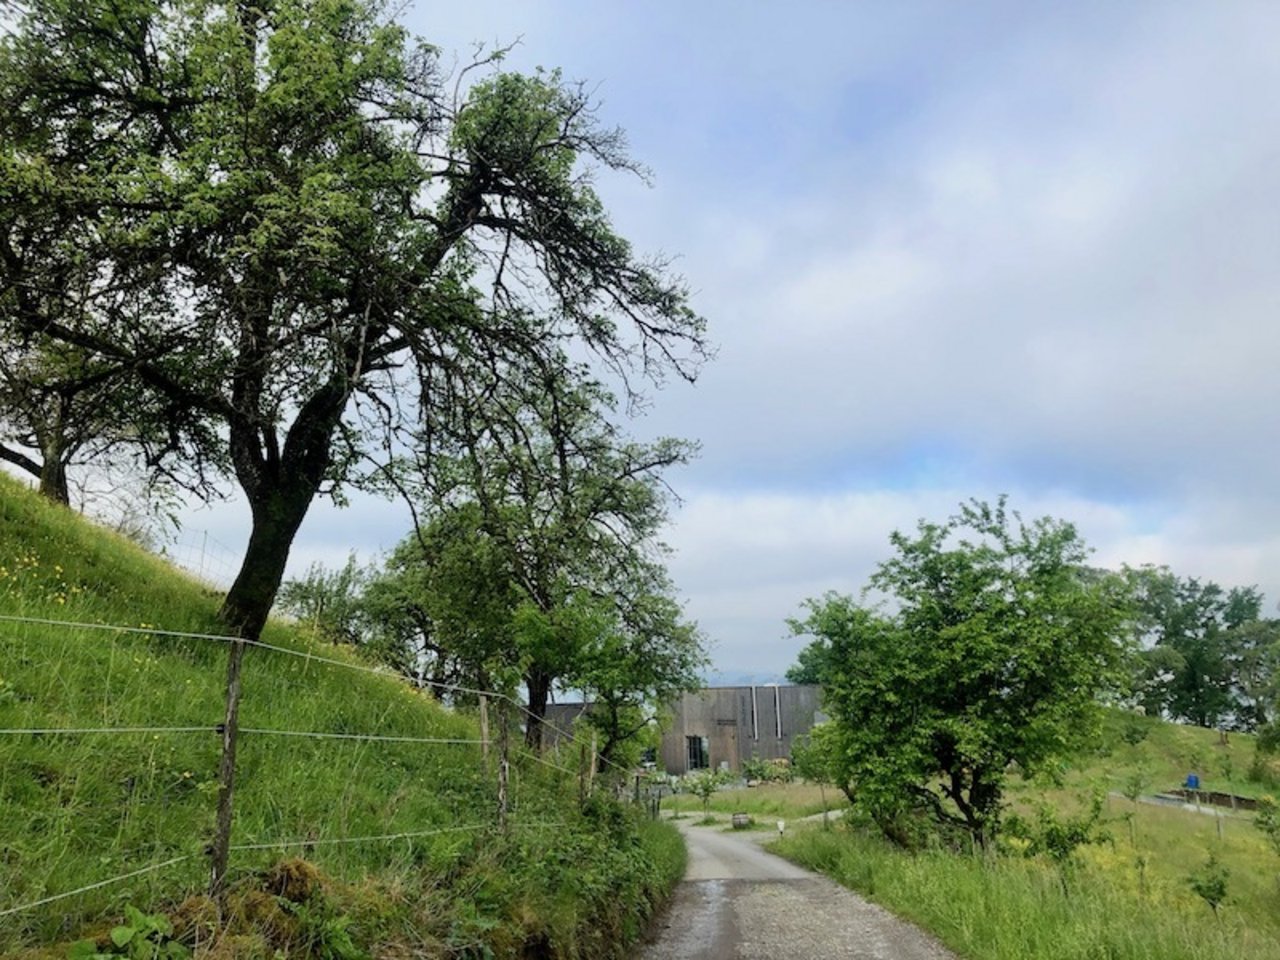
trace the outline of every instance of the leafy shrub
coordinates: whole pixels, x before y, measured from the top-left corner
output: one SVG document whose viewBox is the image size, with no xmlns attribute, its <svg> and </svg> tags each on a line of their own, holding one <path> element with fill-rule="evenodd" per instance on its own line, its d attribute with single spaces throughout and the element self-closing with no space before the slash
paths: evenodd
<svg viewBox="0 0 1280 960">
<path fill-rule="evenodd" d="M 295 902 L 278 896 L 279 905 L 298 920 L 298 938 L 307 955 L 322 960 L 366 960 L 367 954 L 357 946 L 352 934 L 352 918 L 337 911 L 327 901 L 319 897 L 303 902 Z"/>
<path fill-rule="evenodd" d="M 1186 879 L 1193 892 L 1203 899 L 1217 918 L 1220 906 L 1227 897 L 1227 884 L 1230 874 L 1229 870 L 1219 862 L 1215 854 L 1210 854 L 1209 858 L 1201 868 Z"/>
<path fill-rule="evenodd" d="M 1150 732 L 1151 722 L 1147 717 L 1134 714 L 1126 714 L 1121 730 L 1121 737 L 1125 743 L 1135 746 L 1143 742 Z"/>
<path fill-rule="evenodd" d="M 743 761 L 741 771 L 742 775 L 745 779 L 766 782 L 789 782 L 792 778 L 791 762 L 785 758 L 766 760 L 754 754 L 747 760 Z"/>
<path fill-rule="evenodd" d="M 73 944 L 68 953 L 69 960 L 103 960 L 107 958 L 126 957 L 132 960 L 185 960 L 191 954 L 183 944 L 172 938 L 174 930 L 171 921 L 162 914 L 146 914 L 129 904 L 125 909 L 125 923 L 113 927 L 109 934 L 111 947 L 104 953 L 93 940 L 82 940 Z"/>
<path fill-rule="evenodd" d="M 748 780 L 764 781 L 768 778 L 769 770 L 769 764 L 755 753 L 748 759 L 743 761 L 741 768 L 741 772 L 744 778 Z"/>
<path fill-rule="evenodd" d="M 1031 822 L 1015 815 L 1008 819 L 1006 829 L 1009 834 L 1025 841 L 1025 856 L 1043 856 L 1056 865 L 1064 893 L 1069 893 L 1068 880 L 1076 861 L 1076 854 L 1081 847 L 1107 841 L 1111 837 L 1099 827 L 1103 803 L 1101 794 L 1095 794 L 1085 813 L 1072 817 L 1063 817 L 1048 803 L 1039 805 L 1035 822 Z"/>
<path fill-rule="evenodd" d="M 729 777 L 724 774 L 707 770 L 703 770 L 684 776 L 682 783 L 682 788 L 702 800 L 704 817 L 709 815 L 709 807 L 711 798 L 719 788 L 729 782 Z"/>
<path fill-rule="evenodd" d="M 1280 854 L 1280 808 L 1273 797 L 1268 795 L 1259 798 L 1258 812 L 1254 822 L 1258 828 L 1264 835 L 1277 854 Z"/>
</svg>

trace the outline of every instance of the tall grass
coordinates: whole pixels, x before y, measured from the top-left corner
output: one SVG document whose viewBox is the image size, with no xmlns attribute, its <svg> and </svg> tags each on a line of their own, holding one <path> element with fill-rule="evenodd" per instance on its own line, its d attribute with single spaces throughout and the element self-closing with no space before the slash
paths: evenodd
<svg viewBox="0 0 1280 960">
<path fill-rule="evenodd" d="M 1190 772 L 1198 775 L 1202 789 L 1253 797 L 1274 791 L 1274 786 L 1249 779 L 1254 753 L 1255 738 L 1250 734 L 1234 733 L 1225 735 L 1216 730 L 1166 722 L 1117 710 L 1105 712 L 1101 736 L 1093 751 L 1077 757 L 1064 771 L 1067 786 L 1101 785 L 1111 790 L 1122 790 L 1128 777 L 1136 770 L 1144 771 L 1150 784 L 1148 792 L 1168 790 L 1179 786 Z M 1142 737 L 1136 742 L 1127 742 L 1126 734 Z"/>
<path fill-rule="evenodd" d="M 607 812 L 579 810 L 572 780 L 530 757 L 518 758 L 512 782 L 512 829 L 506 836 L 495 831 L 495 775 L 477 745 L 324 740 L 247 733 L 241 736 L 233 845 L 264 845 L 232 854 L 232 880 L 247 883 L 284 857 L 303 855 L 322 870 L 368 940 L 515 955 L 528 940 L 552 944 L 560 956 L 607 956 L 612 949 L 592 933 L 609 929 L 622 942 L 663 889 L 669 889 L 670 836 Z M 127 903 L 149 908 L 171 906 L 206 885 L 215 799 L 227 645 L 213 640 L 0 622 L 0 729 L 198 725 L 208 732 L 0 736 L 0 911 L 176 857 L 190 858 L 175 866 L 0 919 L 0 953 L 105 929 Z M 218 595 L 133 545 L 39 499 L 0 476 L 0 614 L 216 634 Z M 475 740 L 479 735 L 475 716 L 448 710 L 396 679 L 251 647 L 245 657 L 241 724 L 245 728 Z M 272 622 L 262 639 L 287 648 L 358 664 L 352 653 L 314 643 L 290 625 Z M 329 842 L 435 830 L 433 835 L 387 841 Z"/>
<path fill-rule="evenodd" d="M 1072 876 L 1066 890 L 1057 871 L 1042 862 L 1010 857 L 984 859 L 937 851 L 908 855 L 875 837 L 843 829 L 836 831 L 801 830 L 778 841 L 771 848 L 800 864 L 824 873 L 929 930 L 961 956 L 973 960 L 1083 960 L 1090 957 L 1117 960 L 1273 960 L 1280 957 L 1280 933 L 1274 923 L 1224 907 L 1221 925 L 1215 922 L 1208 908 L 1187 891 L 1165 885 L 1141 895 L 1115 872 L 1086 862 Z"/>
<path fill-rule="evenodd" d="M 837 812 L 848 806 L 843 794 L 830 787 L 824 789 L 810 783 L 791 783 L 787 784 L 761 784 L 751 788 L 732 786 L 717 791 L 710 799 L 708 809 L 713 812 L 722 813 L 740 812 L 765 817 L 780 817 L 792 819 L 819 814 L 824 810 L 824 801 L 828 810 Z M 703 806 L 700 798 L 691 794 L 676 794 L 662 800 L 663 808 L 673 812 L 702 812 Z"/>
<path fill-rule="evenodd" d="M 972 960 L 1110 958 L 1117 960 L 1211 960 L 1280 958 L 1280 860 L 1247 817 L 1139 803 L 1111 794 L 1106 801 L 1103 842 L 1082 848 L 1066 876 L 1045 861 L 1024 859 L 1014 848 L 997 857 L 977 858 L 936 850 L 911 855 L 889 845 L 874 832 L 848 826 L 834 832 L 801 830 L 774 844 L 775 851 L 832 877 L 930 930 L 962 956 Z M 1232 768 L 1252 750 L 1251 738 L 1235 735 L 1224 745 L 1216 732 L 1150 721 L 1149 735 L 1137 744 L 1113 740 L 1076 759 L 1055 786 L 1013 779 L 1007 796 L 1013 808 L 1026 812 L 1045 802 L 1063 812 L 1076 812 L 1087 791 L 1117 789 L 1130 769 L 1148 770 L 1151 791 L 1176 786 L 1179 770 Z M 1212 854 L 1231 871 L 1220 923 L 1187 882 Z M 1208 774 L 1210 789 L 1227 789 L 1230 777 Z M 1109 722 L 1116 729 L 1129 720 L 1117 714 Z M 1238 756 L 1223 764 L 1226 750 Z"/>
</svg>

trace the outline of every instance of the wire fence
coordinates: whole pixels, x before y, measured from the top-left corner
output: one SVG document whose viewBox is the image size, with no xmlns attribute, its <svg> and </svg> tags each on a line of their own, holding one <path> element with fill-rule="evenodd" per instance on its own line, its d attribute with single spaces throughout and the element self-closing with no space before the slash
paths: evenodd
<svg viewBox="0 0 1280 960">
<path fill-rule="evenodd" d="M 39 617 L 0 615 L 0 623 L 40 625 L 71 629 L 109 632 L 180 639 L 193 639 L 228 644 L 241 644 L 248 647 L 266 650 L 306 661 L 399 680 L 402 675 L 384 666 L 375 666 L 331 657 L 308 650 L 299 650 L 259 640 L 245 639 L 229 635 L 169 630 L 151 626 L 145 627 L 73 621 Z M 455 695 L 460 694 L 485 698 L 505 703 L 528 720 L 543 722 L 534 712 L 510 694 L 458 684 L 423 679 L 414 681 L 419 685 Z M 557 728 L 557 736 L 577 746 L 588 746 L 587 741 L 574 731 Z M 607 757 L 596 758 L 619 772 L 630 772 L 628 768 Z"/>
<path fill-rule="evenodd" d="M 509 822 L 511 754 L 511 719 L 513 714 L 539 720 L 522 702 L 507 693 L 445 683 L 428 683 L 443 692 L 477 697 L 482 718 L 481 731 L 488 730 L 488 704 L 498 705 L 497 733 L 489 736 L 422 736 L 386 731 L 289 729 L 221 723 L 180 723 L 76 725 L 42 725 L 0 727 L 0 741 L 26 737 L 41 743 L 47 739 L 50 752 L 77 738 L 202 735 L 223 738 L 219 790 L 219 813 L 224 802 L 231 808 L 227 795 L 233 781 L 226 777 L 228 740 L 233 773 L 236 737 L 276 738 L 357 744 L 395 744 L 427 748 L 479 748 L 479 761 L 472 770 L 479 783 L 489 784 L 494 791 L 493 816 L 474 822 L 427 829 L 343 836 L 234 841 L 234 816 L 221 823 L 211 845 L 202 852 L 184 853 L 70 889 L 0 907 L 0 917 L 12 917 L 137 878 L 178 867 L 204 857 L 214 857 L 220 841 L 225 855 L 248 852 L 409 841 L 438 836 L 564 825 L 553 821 Z M 330 668 L 402 680 L 395 672 L 379 667 L 261 641 L 216 634 L 0 614 L 0 623 L 12 629 L 39 627 L 68 636 L 100 636 L 106 642 L 135 636 L 223 644 L 232 656 L 236 647 L 253 648 Z M 593 742 L 589 765 L 568 766 L 538 752 L 516 752 L 516 759 L 526 759 L 577 781 L 580 798 L 590 791 L 598 765 Z M 558 731 L 560 743 L 581 747 L 581 761 L 586 761 L 585 739 L 573 731 Z M 222 877 L 214 870 L 214 893 L 225 876 L 225 863 Z M 618 770 L 630 772 L 621 765 L 601 757 Z"/>
<path fill-rule="evenodd" d="M 208 530 L 188 530 L 183 528 L 163 544 L 157 552 L 210 586 L 226 589 L 233 583 L 238 570 L 238 558 L 241 553 L 210 534 Z"/>
</svg>

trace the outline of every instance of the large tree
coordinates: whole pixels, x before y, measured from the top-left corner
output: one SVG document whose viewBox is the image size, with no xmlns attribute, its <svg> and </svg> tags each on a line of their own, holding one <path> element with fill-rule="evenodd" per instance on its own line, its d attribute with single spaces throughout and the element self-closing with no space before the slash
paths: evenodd
<svg viewBox="0 0 1280 960">
<path fill-rule="evenodd" d="M 293 539 L 315 497 L 351 481 L 370 459 L 384 463 L 398 425 L 429 421 L 443 381 L 465 382 L 500 365 L 524 371 L 542 369 L 574 337 L 619 369 L 692 376 L 703 351 L 703 325 L 662 263 L 640 260 L 610 225 L 584 162 L 630 171 L 620 134 L 596 124 L 587 95 L 555 74 L 469 73 L 444 81 L 435 49 L 412 40 L 368 0 L 32 0 L 0 44 L 0 187 L 26 214 L 8 233 L 2 289 L 49 295 L 30 259 L 68 260 L 73 244 L 94 261 L 76 311 L 6 310 L 4 333 L 75 346 L 183 414 L 171 424 L 200 466 L 226 463 L 251 507 L 252 529 L 242 567 L 224 602 L 223 618 L 241 636 L 257 636 L 275 597 Z M 54 252 L 22 244 L 32 224 L 57 224 Z"/>
<path fill-rule="evenodd" d="M 1097 715 L 1097 695 L 1117 677 L 1128 607 L 1121 579 L 1085 568 L 1088 550 L 1071 524 L 1047 518 L 1025 523 L 1001 501 L 994 505 L 973 501 L 944 523 L 921 522 L 915 534 L 893 533 L 894 555 L 879 566 L 870 584 L 889 599 L 889 609 L 866 608 L 849 597 L 831 595 L 807 602 L 805 616 L 792 622 L 793 631 L 822 641 L 821 673 L 825 708 L 835 724 L 838 747 L 832 763 L 843 788 L 895 839 L 907 841 L 909 816 L 919 813 L 969 833 L 978 845 L 990 842 L 999 825 L 1005 779 L 1013 765 L 1030 772 L 1059 757 L 1089 734 Z"/>
<path fill-rule="evenodd" d="M 181 406 L 139 386 L 120 360 L 41 335 L 50 324 L 75 324 L 87 311 L 112 312 L 128 324 L 146 324 L 149 299 L 107 279 L 104 250 L 89 224 L 94 188 L 76 162 L 55 172 L 34 152 L 6 142 L 0 149 L 0 458 L 37 479 L 42 495 L 68 505 L 73 491 L 69 471 L 102 475 L 144 468 L 156 478 L 209 493 L 200 470 L 184 470 L 183 455 L 192 451 L 183 439 L 207 440 Z M 135 286 L 147 286 L 140 274 L 133 278 Z"/>
<path fill-rule="evenodd" d="M 109 453 L 114 442 L 128 437 L 130 428 L 112 402 L 114 371 L 109 367 L 95 370 L 76 352 L 24 351 L 15 343 L 0 345 L 0 458 L 36 479 L 41 495 L 68 506 L 71 499 L 68 469 L 82 459 L 96 460 Z"/>
<path fill-rule="evenodd" d="M 666 603 L 670 590 L 660 561 L 666 549 L 658 538 L 667 515 L 664 470 L 689 458 L 692 445 L 669 438 L 643 444 L 626 439 L 608 417 L 613 398 L 562 357 L 520 376 L 498 366 L 491 378 L 476 377 L 440 405 L 451 413 L 443 436 L 433 436 L 434 451 L 415 476 L 402 472 L 400 481 L 432 517 L 419 558 L 435 568 L 422 577 L 438 611 L 437 628 L 461 634 L 456 641 L 441 641 L 446 648 L 485 649 L 518 666 L 526 691 L 529 718 L 525 733 L 530 746 L 540 747 L 546 706 L 557 682 L 574 683 L 603 629 L 618 642 L 618 653 L 649 647 L 656 662 L 660 658 L 659 639 L 689 641 L 695 656 L 701 655 L 696 632 L 679 625 Z M 468 567 L 455 559 L 479 550 L 490 576 L 481 590 L 468 582 Z M 480 624 L 491 624 L 487 646 L 472 635 Z M 443 611 L 483 608 L 483 616 L 443 615 Z M 645 679 L 620 698 L 667 681 Z M 594 613 L 606 610 L 613 625 L 601 629 Z M 507 623 L 493 613 L 505 604 L 511 610 Z M 440 533 L 448 532 L 461 543 L 441 543 Z"/>
<path fill-rule="evenodd" d="M 687 620 L 664 571 L 655 566 L 636 575 L 638 581 L 619 591 L 622 599 L 595 601 L 598 612 L 579 659 L 566 678 L 566 684 L 583 691 L 591 705 L 584 719 L 600 735 L 598 754 L 605 765 L 615 762 L 625 744 L 632 743 L 655 719 L 655 711 L 673 702 L 682 693 L 702 686 L 700 673 L 706 662 L 702 638 L 695 624 Z"/>
<path fill-rule="evenodd" d="M 1135 626 L 1140 646 L 1136 662 L 1136 697 L 1148 713 L 1207 727 L 1227 726 L 1248 729 L 1266 721 L 1269 712 L 1278 634 L 1275 624 L 1261 619 L 1263 597 L 1256 587 L 1226 589 L 1214 582 L 1181 577 L 1166 568 L 1149 566 L 1125 571 L 1135 603 Z"/>
<path fill-rule="evenodd" d="M 406 537 L 367 582 L 359 602 L 366 630 L 360 640 L 369 652 L 441 698 L 464 699 L 449 687 L 495 690 L 513 670 L 518 677 L 518 657 L 514 652 L 514 616 L 520 601 L 505 548 L 485 531 L 477 503 L 460 504 L 438 515 Z"/>
</svg>

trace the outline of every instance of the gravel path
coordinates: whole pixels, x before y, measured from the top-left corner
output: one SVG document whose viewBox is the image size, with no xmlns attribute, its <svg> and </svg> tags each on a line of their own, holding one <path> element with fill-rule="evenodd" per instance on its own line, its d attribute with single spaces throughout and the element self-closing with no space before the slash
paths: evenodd
<svg viewBox="0 0 1280 960">
<path fill-rule="evenodd" d="M 667 913 L 638 957 L 642 960 L 770 960 L 817 960 L 821 958 L 849 958 L 853 960 L 954 960 L 953 956 L 921 931 L 826 878 L 810 872 L 762 850 L 758 843 L 769 835 L 729 832 L 680 824 L 689 849 L 689 867 Z"/>
</svg>

